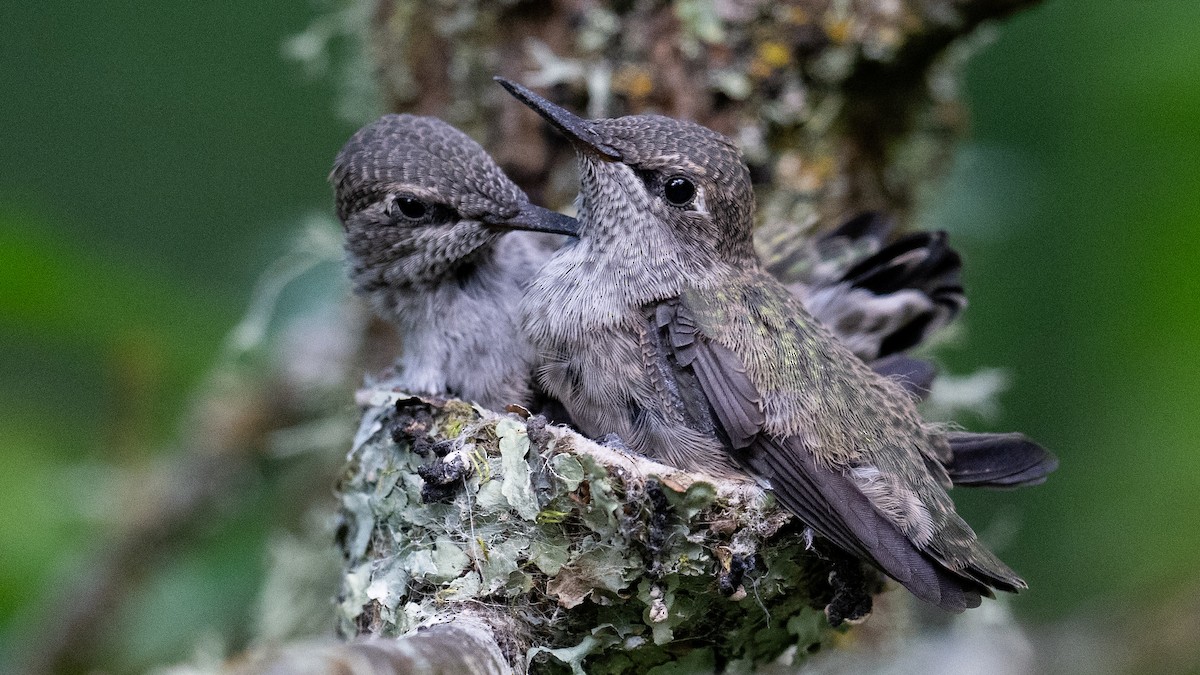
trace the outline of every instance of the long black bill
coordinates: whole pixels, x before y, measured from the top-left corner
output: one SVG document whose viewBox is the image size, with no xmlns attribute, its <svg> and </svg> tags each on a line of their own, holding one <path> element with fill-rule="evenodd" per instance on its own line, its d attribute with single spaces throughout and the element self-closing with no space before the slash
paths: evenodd
<svg viewBox="0 0 1200 675">
<path fill-rule="evenodd" d="M 512 81 L 497 76 L 493 79 L 516 98 L 542 116 L 571 140 L 575 144 L 612 160 L 621 161 L 621 155 L 616 149 L 605 143 L 593 128 L 591 122 L 576 115 L 540 96 L 529 89 Z"/>
<path fill-rule="evenodd" d="M 505 229 L 520 230 L 579 236 L 578 222 L 575 218 L 531 204 L 526 203 L 516 215 L 510 218 L 488 223 L 492 226 Z"/>
</svg>

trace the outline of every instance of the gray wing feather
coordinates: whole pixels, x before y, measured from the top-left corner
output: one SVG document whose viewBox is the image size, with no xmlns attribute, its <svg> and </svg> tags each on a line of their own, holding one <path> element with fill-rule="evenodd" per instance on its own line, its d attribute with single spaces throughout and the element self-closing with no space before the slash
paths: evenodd
<svg viewBox="0 0 1200 675">
<path fill-rule="evenodd" d="M 818 466 L 799 438 L 778 441 L 761 436 L 740 459 L 753 472 L 768 479 L 781 502 L 817 532 L 839 546 L 873 563 L 919 598 L 952 613 L 979 606 L 982 596 L 992 597 L 991 589 L 978 581 L 953 572 L 929 554 L 915 547 L 895 525 L 880 514 L 848 478 L 837 472 Z"/>
<path fill-rule="evenodd" d="M 680 304 L 661 304 L 655 314 L 658 328 L 666 331 L 668 344 L 673 348 L 677 365 L 684 367 L 691 367 L 722 431 L 733 448 L 740 449 L 747 447 L 760 432 L 765 420 L 759 393 L 745 373 L 744 367 L 732 352 L 720 345 L 706 342 L 701 346 L 694 322 Z M 697 358 L 712 350 L 723 351 L 722 358 Z"/>
</svg>

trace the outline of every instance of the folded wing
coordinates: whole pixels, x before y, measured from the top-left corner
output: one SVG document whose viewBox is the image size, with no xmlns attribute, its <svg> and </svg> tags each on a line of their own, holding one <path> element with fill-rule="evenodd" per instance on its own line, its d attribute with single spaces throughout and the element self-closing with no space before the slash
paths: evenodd
<svg viewBox="0 0 1200 675">
<path fill-rule="evenodd" d="M 697 412 L 697 417 L 711 417 L 730 448 L 733 459 L 755 476 L 768 482 L 782 504 L 823 537 L 879 567 L 921 599 L 953 612 L 980 605 L 982 596 L 991 596 L 993 588 L 1010 591 L 1025 587 L 1022 581 L 989 553 L 976 556 L 980 548 L 969 528 L 955 529 L 956 516 L 941 538 L 932 538 L 918 545 L 889 512 L 871 498 L 849 470 L 822 466 L 802 436 L 774 438 L 766 432 L 763 397 L 736 353 L 697 330 L 697 322 L 683 303 L 673 299 L 658 306 L 652 316 L 652 327 L 669 348 L 676 367 L 691 370 L 710 410 Z"/>
</svg>

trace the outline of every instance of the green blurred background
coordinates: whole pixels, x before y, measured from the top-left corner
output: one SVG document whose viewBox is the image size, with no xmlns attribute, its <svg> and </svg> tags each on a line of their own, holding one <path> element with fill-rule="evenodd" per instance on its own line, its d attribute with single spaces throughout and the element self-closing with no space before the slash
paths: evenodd
<svg viewBox="0 0 1200 675">
<path fill-rule="evenodd" d="M 166 452 L 184 406 L 249 301 L 253 280 L 283 249 L 307 214 L 331 210 L 326 175 L 332 157 L 354 126 L 336 119 L 332 78 L 311 79 L 281 57 L 281 43 L 306 27 L 318 11 L 307 4 L 281 0 L 229 4 L 62 1 L 6 4 L 0 12 L 0 418 L 0 671 L 6 651 L 95 546 L 113 516 L 111 490 L 124 471 Z M 1000 365 L 1013 376 L 1000 413 L 987 427 L 1023 430 L 1061 454 L 1062 468 L 1045 487 L 1015 493 L 961 495 L 969 519 L 1002 543 L 1001 554 L 1027 576 L 1033 589 L 1011 603 L 1025 622 L 1046 623 L 1102 613 L 1113 603 L 1147 606 L 1200 586 L 1200 310 L 1200 4 L 1192 0 L 1052 0 L 995 28 L 995 40 L 971 59 L 964 86 L 974 122 L 944 189 L 930 197 L 921 225 L 948 229 L 965 254 L 969 299 L 964 341 L 941 352 L 953 373 Z M 251 487 L 246 498 L 168 564 L 111 620 L 121 638 L 108 647 L 114 668 L 130 671 L 187 657 L 206 634 L 246 636 L 270 524 L 254 514 L 270 487 Z"/>
</svg>

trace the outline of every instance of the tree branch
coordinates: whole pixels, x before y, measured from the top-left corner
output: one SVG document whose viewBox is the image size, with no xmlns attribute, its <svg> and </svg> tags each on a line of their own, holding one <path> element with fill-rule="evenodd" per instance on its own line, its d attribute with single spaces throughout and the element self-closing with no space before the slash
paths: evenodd
<svg viewBox="0 0 1200 675">
<path fill-rule="evenodd" d="M 233 674 L 258 675 L 340 675 L 347 672 L 362 675 L 392 675 L 398 673 L 409 675 L 511 675 L 514 671 L 506 661 L 489 622 L 468 615 L 458 617 L 446 623 L 431 626 L 402 640 L 384 640 L 372 639 L 338 643 L 296 645 L 288 648 L 267 651 L 253 655 L 230 669 Z"/>
</svg>

